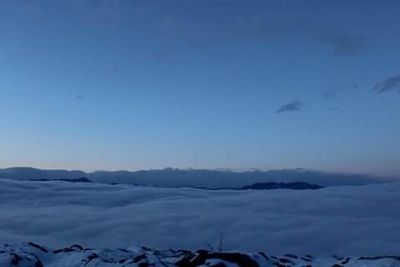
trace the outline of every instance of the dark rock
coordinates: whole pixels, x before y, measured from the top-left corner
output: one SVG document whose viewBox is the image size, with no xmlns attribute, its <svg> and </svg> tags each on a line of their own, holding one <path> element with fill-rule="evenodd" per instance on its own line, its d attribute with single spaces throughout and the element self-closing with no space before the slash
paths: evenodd
<svg viewBox="0 0 400 267">
<path fill-rule="evenodd" d="M 15 266 L 17 266 L 18 265 L 20 261 L 22 261 L 23 258 L 20 256 L 14 253 L 10 253 L 11 255 L 11 264 Z"/>
<path fill-rule="evenodd" d="M 99 257 L 96 253 L 92 253 L 87 257 L 86 261 L 85 265 L 86 265 L 93 260 L 99 258 Z"/>
<path fill-rule="evenodd" d="M 392 259 L 400 261 L 400 256 L 378 256 L 374 257 L 360 257 L 359 260 L 373 260 L 388 259 Z"/>
<path fill-rule="evenodd" d="M 213 252 L 202 251 L 199 255 L 192 260 L 187 267 L 193 267 L 205 264 L 205 262 L 209 259 L 219 259 L 233 263 L 234 263 L 241 267 L 258 267 L 258 264 L 246 254 L 235 253 L 231 253 Z"/>
<path fill-rule="evenodd" d="M 350 261 L 350 257 L 346 257 L 341 263 L 342 264 L 346 264 Z"/>
<path fill-rule="evenodd" d="M 282 263 L 291 263 L 292 261 L 288 259 L 284 258 L 279 258 L 279 261 Z"/>
<path fill-rule="evenodd" d="M 32 242 L 28 242 L 28 246 L 29 245 L 38 249 L 42 251 L 43 252 L 47 253 L 48 251 L 48 250 L 41 246 Z"/>
<path fill-rule="evenodd" d="M 138 262 L 144 259 L 147 260 L 147 259 L 146 255 L 142 254 L 143 255 L 136 256 L 133 260 L 134 263 Z"/>
<path fill-rule="evenodd" d="M 34 267 L 44 267 L 44 266 L 40 260 L 39 260 L 35 263 Z"/>
<path fill-rule="evenodd" d="M 209 265 L 211 267 L 225 267 L 227 266 L 223 263 L 215 263 L 217 264 Z"/>
<path fill-rule="evenodd" d="M 298 258 L 298 256 L 291 254 L 286 254 L 283 256 L 296 259 Z"/>
</svg>

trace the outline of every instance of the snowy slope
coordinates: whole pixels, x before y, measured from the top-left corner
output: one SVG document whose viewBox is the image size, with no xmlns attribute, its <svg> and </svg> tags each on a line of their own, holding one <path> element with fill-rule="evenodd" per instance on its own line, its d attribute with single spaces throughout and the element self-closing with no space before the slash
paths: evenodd
<svg viewBox="0 0 400 267">
<path fill-rule="evenodd" d="M 217 191 L 198 190 L 189 188 L 169 189 L 88 183 L 16 181 L 4 179 L 0 181 L 0 244 L 7 243 L 13 244 L 29 241 L 53 247 L 65 247 L 75 243 L 86 247 L 109 248 L 144 246 L 160 249 L 188 249 L 195 250 L 208 247 L 208 242 L 215 250 L 223 232 L 224 249 L 240 251 L 264 251 L 276 256 L 291 253 L 299 255 L 312 254 L 316 256 L 347 255 L 364 255 L 375 256 L 400 254 L 400 233 L 399 229 L 400 215 L 400 183 L 374 185 L 331 187 L 318 190 L 297 191 L 287 190 L 259 191 L 250 190 L 246 191 L 223 190 Z"/>
<path fill-rule="evenodd" d="M 61 249 L 52 249 L 33 243 L 24 243 L 17 246 L 5 245 L 0 248 L 0 266 L 5 267 L 11 266 L 28 267 L 74 267 L 87 266 L 108 267 L 115 266 L 160 267 L 192 267 L 199 266 L 230 267 L 266 267 L 270 266 L 287 267 L 302 267 L 306 266 L 313 267 L 339 266 L 346 267 L 395 267 L 400 266 L 400 257 L 391 256 L 371 257 L 341 257 L 337 256 L 325 257 L 315 257 L 308 255 L 296 255 L 288 254 L 281 256 L 275 256 L 267 255 L 263 252 L 251 253 L 229 252 L 217 252 L 202 250 L 195 251 L 181 250 L 154 250 L 144 247 L 133 247 L 125 249 L 96 249 L 84 248 L 78 245 L 74 245 L 70 247 Z"/>
</svg>

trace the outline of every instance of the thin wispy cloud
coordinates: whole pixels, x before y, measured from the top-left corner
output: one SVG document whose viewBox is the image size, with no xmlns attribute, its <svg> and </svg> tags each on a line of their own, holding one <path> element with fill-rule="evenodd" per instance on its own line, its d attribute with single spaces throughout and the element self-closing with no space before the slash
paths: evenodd
<svg viewBox="0 0 400 267">
<path fill-rule="evenodd" d="M 323 44 L 331 47 L 334 56 L 339 56 L 343 57 L 352 56 L 359 54 L 367 45 L 366 39 L 362 36 L 356 34 L 332 32 L 326 31 L 328 32 L 317 32 L 314 34 L 314 38 L 319 41 Z"/>
<path fill-rule="evenodd" d="M 368 45 L 368 41 L 366 37 L 356 32 L 350 32 L 346 31 L 334 30 L 327 26 L 316 26 L 301 19 L 290 19 L 285 21 L 261 18 L 252 18 L 247 20 L 242 18 L 239 29 L 246 34 L 241 36 L 243 37 L 257 39 L 261 41 L 281 40 L 284 38 L 290 36 L 296 36 L 306 40 L 311 43 L 318 42 L 323 46 L 328 48 L 331 52 L 333 56 L 344 57 L 351 57 L 360 54 Z"/>
<path fill-rule="evenodd" d="M 340 87 L 336 86 L 334 86 L 330 88 L 326 91 L 325 92 L 324 91 L 322 95 L 324 99 L 331 99 L 335 97 L 338 93 L 340 91 Z"/>
<path fill-rule="evenodd" d="M 276 113 L 293 112 L 298 112 L 302 111 L 302 106 L 303 106 L 302 102 L 296 100 L 291 102 L 290 102 L 283 105 L 276 111 Z"/>
<path fill-rule="evenodd" d="M 330 88 L 322 93 L 322 97 L 326 100 L 330 100 L 336 98 L 345 94 L 351 93 L 354 90 L 358 88 L 358 83 L 355 82 L 349 85 L 340 86 L 336 85 L 331 86 Z"/>
<path fill-rule="evenodd" d="M 397 90 L 400 94 L 400 76 L 394 76 L 381 81 L 375 84 L 373 90 L 379 93 L 383 93 L 392 90 Z"/>
</svg>

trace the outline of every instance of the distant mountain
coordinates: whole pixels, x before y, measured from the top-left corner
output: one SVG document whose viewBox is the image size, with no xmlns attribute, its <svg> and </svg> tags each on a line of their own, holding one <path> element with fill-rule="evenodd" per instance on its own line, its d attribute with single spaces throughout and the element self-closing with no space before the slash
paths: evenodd
<svg viewBox="0 0 400 267">
<path fill-rule="evenodd" d="M 288 183 L 280 182 L 279 183 L 273 182 L 267 182 L 265 183 L 256 183 L 249 186 L 245 186 L 240 189 L 243 190 L 247 190 L 251 189 L 258 190 L 262 190 L 283 189 L 304 190 L 310 189 L 308 190 L 314 190 L 323 188 L 324 187 L 315 184 L 311 184 L 303 182 L 292 182 Z"/>
<path fill-rule="evenodd" d="M 90 183 L 94 182 L 89 179 L 84 177 L 80 177 L 82 178 L 74 178 L 70 179 L 66 178 L 60 179 L 30 179 L 28 180 L 35 181 L 61 181 L 70 182 L 77 183 L 75 182 L 86 183 Z"/>
<path fill-rule="evenodd" d="M 315 184 L 311 184 L 303 182 L 291 182 L 287 183 L 283 182 L 266 182 L 264 183 L 255 183 L 251 185 L 240 188 L 242 190 L 247 190 L 251 189 L 256 190 L 263 190 L 284 189 L 303 190 L 310 189 L 312 190 L 324 188 L 323 187 Z"/>
<path fill-rule="evenodd" d="M 112 184 L 118 183 L 123 184 L 133 184 L 143 186 L 172 187 L 191 187 L 216 188 L 233 188 L 238 189 L 256 183 L 272 182 L 279 183 L 289 183 L 299 181 L 306 183 L 324 186 L 351 185 L 358 185 L 387 182 L 391 180 L 382 178 L 359 174 L 328 173 L 324 172 L 301 169 L 274 170 L 266 171 L 255 170 L 239 172 L 224 170 L 217 170 L 175 169 L 171 168 L 156 170 L 124 171 L 98 171 L 87 173 L 77 170 L 72 171 L 66 170 L 45 170 L 22 167 L 13 168 L 0 169 L 0 178 L 17 179 L 21 179 L 25 180 L 32 179 L 74 179 L 85 177 L 90 180 L 96 182 Z"/>
<path fill-rule="evenodd" d="M 25 180 L 30 179 L 74 179 L 83 177 L 87 177 L 85 172 L 76 170 L 72 171 L 66 170 L 47 170 L 39 169 L 28 167 L 14 167 L 12 168 L 0 169 L 0 178 L 17 179 L 21 179 Z"/>
</svg>

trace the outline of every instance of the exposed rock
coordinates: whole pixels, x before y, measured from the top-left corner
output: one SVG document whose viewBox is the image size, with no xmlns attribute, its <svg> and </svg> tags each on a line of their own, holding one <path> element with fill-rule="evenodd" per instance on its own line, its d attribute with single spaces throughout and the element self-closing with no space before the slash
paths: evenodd
<svg viewBox="0 0 400 267">
<path fill-rule="evenodd" d="M 0 267 L 6 267 L 11 266 L 26 267 L 63 266 L 75 267 L 88 266 L 96 266 L 100 267 L 104 266 L 166 267 L 228 267 L 232 266 L 247 267 L 265 267 L 269 266 L 290 267 L 311 267 L 315 266 L 322 267 L 328 266 L 337 267 L 359 267 L 363 266 L 378 267 L 383 266 L 400 267 L 400 256 L 344 257 L 333 256 L 331 257 L 313 257 L 309 255 L 300 255 L 286 254 L 280 257 L 274 256 L 268 256 L 262 252 L 252 253 L 230 252 L 219 252 L 203 250 L 194 251 L 182 250 L 156 250 L 144 247 L 134 247 L 126 249 L 91 249 L 76 245 L 66 248 L 53 250 L 31 242 L 27 242 L 17 246 L 7 245 L 3 245 L 0 249 Z"/>
</svg>

